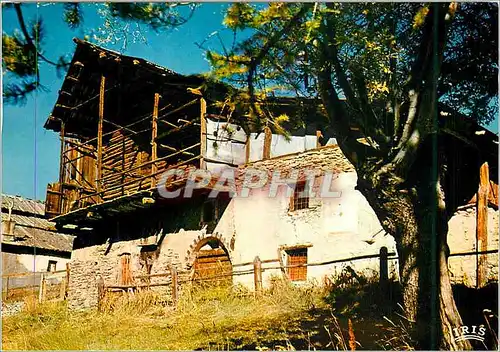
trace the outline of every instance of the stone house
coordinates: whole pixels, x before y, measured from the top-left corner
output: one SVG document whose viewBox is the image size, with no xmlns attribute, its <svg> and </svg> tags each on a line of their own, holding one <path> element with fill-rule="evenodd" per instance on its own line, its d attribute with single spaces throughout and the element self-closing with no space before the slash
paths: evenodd
<svg viewBox="0 0 500 352">
<path fill-rule="evenodd" d="M 383 231 L 377 218 L 365 199 L 356 189 L 357 175 L 334 141 L 320 136 L 329 135 L 328 127 L 316 117 L 317 103 L 299 101 L 297 113 L 304 122 L 301 127 L 288 126 L 292 136 L 287 140 L 267 126 L 259 133 L 253 133 L 243 124 L 234 123 L 238 110 L 228 111 L 223 101 L 226 86 L 208 81 L 200 76 L 183 76 L 142 59 L 123 55 L 76 39 L 77 47 L 54 108 L 44 127 L 59 133 L 62 141 L 59 180 L 47 187 L 46 211 L 59 230 L 76 236 L 73 247 L 68 302 L 73 309 L 95 307 L 98 300 L 98 283 L 124 288 L 153 285 L 162 279 L 144 277 L 177 269 L 185 280 L 207 279 L 216 274 L 224 274 L 234 283 L 253 286 L 253 274 L 235 275 L 249 270 L 256 255 L 262 260 L 264 286 L 275 276 L 284 276 L 296 282 L 322 281 L 325 276 L 337 275 L 346 265 L 365 275 L 378 275 L 379 261 L 376 257 L 382 248 L 397 255 L 394 240 Z M 269 187 L 250 189 L 247 197 L 233 197 L 232 189 L 221 192 L 214 198 L 209 196 L 217 186 L 217 177 L 232 169 L 235 187 L 240 190 L 244 184 L 245 174 L 250 170 L 262 170 L 268 175 L 278 171 L 290 179 L 291 170 L 309 170 L 318 173 L 310 189 L 304 174 L 280 186 L 274 196 L 268 197 Z M 481 132 L 478 136 L 455 132 L 468 129 L 451 125 L 446 136 L 453 148 L 465 137 L 490 150 L 496 136 L 474 124 Z M 461 180 L 453 201 L 461 206 L 477 191 L 477 177 L 471 172 L 472 180 Z M 190 176 L 194 170 L 211 171 L 213 176 L 205 185 Z M 306 267 L 288 267 L 294 264 L 328 262 L 370 255 L 375 257 Z M 277 111 L 289 111 L 293 100 L 274 101 Z M 388 270 L 397 279 L 397 259 L 391 258 Z M 313 197 L 325 185 L 335 196 Z M 476 149 L 468 146 L 469 160 L 481 160 Z M 488 155 L 494 182 L 498 163 Z M 181 194 L 176 197 L 164 197 L 161 190 Z M 452 231 L 459 244 L 464 233 Z M 490 214 L 495 222 L 499 215 L 495 211 Z M 466 249 L 479 251 L 477 245 Z"/>
<path fill-rule="evenodd" d="M 45 205 L 41 202 L 16 196 L 2 194 L 1 206 L 2 218 L 2 275 L 62 270 L 66 269 L 66 264 L 70 261 L 73 242 L 73 236 L 57 232 L 54 224 L 45 218 Z M 9 280 L 9 287 L 24 286 L 30 284 L 26 281 L 33 281 L 32 284 L 38 284 L 39 279 L 36 275 L 25 277 L 14 277 Z"/>
</svg>

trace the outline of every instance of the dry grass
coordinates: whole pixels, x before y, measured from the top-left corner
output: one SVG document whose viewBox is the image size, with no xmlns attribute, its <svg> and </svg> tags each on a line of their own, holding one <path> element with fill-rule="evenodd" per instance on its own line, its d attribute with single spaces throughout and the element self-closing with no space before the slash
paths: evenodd
<svg viewBox="0 0 500 352">
<path fill-rule="evenodd" d="M 109 350 L 193 350 L 197 349 L 210 350 L 316 350 L 379 349 L 384 348 L 411 349 L 408 325 L 402 324 L 391 315 L 391 320 L 366 314 L 365 309 L 375 309 L 369 296 L 377 292 L 361 286 L 355 290 L 312 286 L 296 287 L 282 280 L 275 280 L 270 287 L 258 296 L 243 287 L 216 287 L 184 286 L 178 304 L 175 310 L 164 295 L 150 290 L 130 295 L 108 296 L 103 303 L 104 311 L 69 312 L 63 302 L 38 304 L 35 296 L 26 300 L 24 313 L 3 318 L 3 349 L 32 350 Z M 370 305 L 365 307 L 359 301 L 368 301 Z M 367 293 L 362 294 L 363 288 Z"/>
<path fill-rule="evenodd" d="M 63 302 L 38 305 L 35 301 L 26 303 L 26 311 L 15 316 L 3 318 L 3 349 L 37 350 L 42 349 L 64 350 L 69 349 L 171 349 L 179 350 L 194 349 L 220 350 L 241 349 L 268 349 L 321 348 L 319 339 L 314 337 L 314 333 L 304 327 L 304 322 L 315 321 L 314 312 L 326 307 L 320 291 L 314 287 L 297 288 L 277 280 L 270 289 L 257 298 L 250 292 L 242 288 L 185 289 L 175 310 L 165 305 L 160 296 L 152 292 L 145 292 L 107 302 L 107 312 L 68 312 Z M 315 330 L 325 329 L 318 325 Z"/>
</svg>

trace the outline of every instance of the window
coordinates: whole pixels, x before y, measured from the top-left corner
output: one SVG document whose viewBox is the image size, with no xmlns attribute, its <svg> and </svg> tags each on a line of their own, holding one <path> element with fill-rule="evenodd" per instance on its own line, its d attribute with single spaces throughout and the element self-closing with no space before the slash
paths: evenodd
<svg viewBox="0 0 500 352">
<path fill-rule="evenodd" d="M 53 260 L 49 260 L 48 263 L 47 272 L 55 272 L 56 270 L 56 266 L 57 262 Z"/>
<path fill-rule="evenodd" d="M 305 281 L 307 278 L 307 266 L 294 266 L 296 265 L 307 264 L 307 248 L 298 248 L 296 249 L 286 250 L 287 258 L 287 272 L 288 276 L 291 281 Z"/>
<path fill-rule="evenodd" d="M 208 223 L 215 220 L 216 218 L 216 214 L 215 203 L 213 200 L 209 200 L 211 201 L 208 201 L 203 204 L 202 215 L 202 222 L 204 223 Z"/>
<path fill-rule="evenodd" d="M 309 198 L 308 191 L 306 188 L 306 182 L 302 183 L 297 183 L 294 191 L 293 198 L 291 199 L 290 210 L 293 211 L 309 208 Z"/>
</svg>

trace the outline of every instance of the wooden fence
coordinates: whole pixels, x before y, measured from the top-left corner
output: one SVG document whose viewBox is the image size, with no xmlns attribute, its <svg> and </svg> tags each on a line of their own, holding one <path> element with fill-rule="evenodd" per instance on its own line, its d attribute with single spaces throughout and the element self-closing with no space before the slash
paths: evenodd
<svg viewBox="0 0 500 352">
<path fill-rule="evenodd" d="M 288 280 L 287 270 L 292 268 L 321 266 L 362 260 L 378 258 L 380 263 L 380 281 L 385 282 L 389 280 L 388 271 L 388 260 L 398 259 L 392 251 L 390 254 L 384 246 L 379 253 L 326 261 L 292 265 L 284 265 L 282 260 L 278 259 L 273 259 L 261 260 L 258 256 L 251 262 L 240 263 L 232 265 L 232 270 L 227 272 L 211 276 L 193 277 L 191 271 L 182 270 L 178 271 L 172 266 L 168 272 L 134 276 L 134 281 L 142 279 L 143 283 L 135 283 L 127 285 L 106 285 L 102 279 L 98 283 L 98 306 L 101 310 L 103 298 L 110 292 L 130 292 L 157 287 L 170 287 L 173 305 L 176 305 L 179 295 L 179 287 L 185 283 L 210 282 L 228 282 L 223 278 L 245 275 L 253 275 L 254 290 L 257 295 L 263 290 L 263 283 L 262 274 L 267 270 L 280 270 L 284 278 Z M 161 282 L 152 282 L 152 279 L 157 279 L 162 278 Z M 264 267 L 263 264 L 274 264 L 278 265 Z M 355 281 L 357 277 L 355 272 L 351 269 Z M 252 269 L 244 269 L 245 266 L 252 266 Z"/>
<path fill-rule="evenodd" d="M 223 272 L 211 276 L 193 277 L 191 270 L 178 270 L 173 266 L 166 272 L 147 275 L 137 275 L 132 277 L 136 283 L 125 285 L 107 284 L 101 279 L 98 283 L 98 290 L 99 304 L 107 292 L 127 292 L 158 287 L 169 287 L 174 305 L 178 302 L 179 294 L 179 287 L 185 283 L 210 282 L 228 283 L 225 279 L 244 275 L 252 275 L 255 293 L 261 292 L 263 287 L 263 273 L 267 270 L 279 270 L 288 281 L 288 269 L 300 267 L 312 267 L 344 263 L 377 258 L 379 262 L 379 280 L 382 286 L 389 281 L 389 260 L 397 260 L 398 258 L 394 252 L 387 252 L 387 248 L 382 247 L 379 253 L 326 261 L 292 265 L 285 265 L 281 259 L 270 259 L 262 260 L 257 256 L 254 261 L 234 264 L 231 271 Z M 68 293 L 70 267 L 67 263 L 66 269 L 52 272 L 31 272 L 7 274 L 2 275 L 2 295 L 3 301 L 22 300 L 25 296 L 36 295 L 39 302 L 59 300 L 66 300 Z M 493 250 L 453 253 L 449 257 L 466 256 L 474 256 L 498 254 L 498 249 Z M 352 279 L 351 284 L 359 280 L 355 272 L 347 267 Z M 263 264 L 276 264 L 269 266 L 263 266 Z"/>
<path fill-rule="evenodd" d="M 31 272 L 2 274 L 2 301 L 18 301 L 23 299 L 28 296 L 36 296 L 39 302 L 65 300 L 68 293 L 68 286 L 70 270 L 68 263 L 65 270 L 61 270 L 49 272 Z"/>
<path fill-rule="evenodd" d="M 192 276 L 192 271 L 178 271 L 172 266 L 168 272 L 144 275 L 133 276 L 134 280 L 143 280 L 143 283 L 124 285 L 107 285 L 102 281 L 98 284 L 98 288 L 100 301 L 109 291 L 120 292 L 127 292 L 155 287 L 170 287 L 172 295 L 172 301 L 174 305 L 177 303 L 179 295 L 179 287 L 185 283 L 220 281 L 224 278 L 245 275 L 253 275 L 253 284 L 256 295 L 261 292 L 263 288 L 263 273 L 267 270 L 280 270 L 283 275 L 284 279 L 289 280 L 287 270 L 291 268 L 302 267 L 314 267 L 335 264 L 345 263 L 362 260 L 375 259 L 379 259 L 379 281 L 382 289 L 387 286 L 389 279 L 389 260 L 397 260 L 398 258 L 394 252 L 388 252 L 387 247 L 382 247 L 379 253 L 326 261 L 292 265 L 284 265 L 282 260 L 278 259 L 271 259 L 261 260 L 258 256 L 251 262 L 240 263 L 232 265 L 232 271 L 211 276 L 195 277 Z M 493 254 L 498 253 L 498 249 L 495 250 L 453 253 L 449 257 L 464 256 L 473 256 Z M 346 269 L 350 272 L 351 281 L 343 284 L 346 285 L 353 284 L 361 279 L 349 265 Z M 153 278 L 160 278 L 165 279 L 158 282 L 151 282 Z M 274 264 L 278 265 L 264 266 L 262 264 Z M 249 266 L 252 267 L 249 269 L 244 269 Z"/>
</svg>

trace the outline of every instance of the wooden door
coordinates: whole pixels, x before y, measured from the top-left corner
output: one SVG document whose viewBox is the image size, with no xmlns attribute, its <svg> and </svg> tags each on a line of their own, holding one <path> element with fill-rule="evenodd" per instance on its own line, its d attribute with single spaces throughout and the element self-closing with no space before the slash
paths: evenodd
<svg viewBox="0 0 500 352">
<path fill-rule="evenodd" d="M 211 285 L 228 285 L 232 284 L 232 265 L 226 252 L 220 248 L 215 248 L 217 249 L 200 250 L 197 255 L 194 265 L 194 274 L 193 278 L 195 282 L 202 282 Z"/>
<path fill-rule="evenodd" d="M 132 283 L 132 276 L 131 265 L 130 260 L 131 262 L 131 258 L 130 254 L 123 254 L 121 257 L 121 265 L 120 280 L 120 284 L 123 285 L 131 285 Z"/>
</svg>

